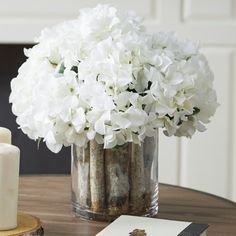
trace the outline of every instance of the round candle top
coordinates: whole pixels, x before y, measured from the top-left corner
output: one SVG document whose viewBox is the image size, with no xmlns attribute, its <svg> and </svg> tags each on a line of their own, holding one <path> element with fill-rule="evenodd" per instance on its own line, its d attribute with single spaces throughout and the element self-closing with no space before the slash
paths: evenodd
<svg viewBox="0 0 236 236">
<path fill-rule="evenodd" d="M 0 157 L 5 156 L 9 156 L 13 155 L 18 154 L 20 153 L 20 149 L 16 146 L 10 144 L 4 143 L 0 143 Z"/>
<path fill-rule="evenodd" d="M 0 127 L 0 143 L 6 143 L 11 144 L 11 131 L 9 129 L 2 127 Z"/>
</svg>

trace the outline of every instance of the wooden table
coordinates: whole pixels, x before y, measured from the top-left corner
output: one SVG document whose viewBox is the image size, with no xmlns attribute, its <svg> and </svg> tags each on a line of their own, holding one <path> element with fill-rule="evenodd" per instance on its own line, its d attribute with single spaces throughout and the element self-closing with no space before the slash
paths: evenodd
<svg viewBox="0 0 236 236">
<path fill-rule="evenodd" d="M 93 236 L 104 228 L 108 224 L 104 222 L 96 222 L 84 220 L 73 216 L 71 211 L 70 194 L 70 176 L 24 176 L 20 178 L 19 203 L 19 210 L 39 217 L 43 223 L 43 226 L 45 230 L 45 236 L 59 236 L 63 235 L 68 236 L 73 236 L 77 235 L 82 236 Z M 227 200 L 201 192 L 174 186 L 160 184 L 159 218 L 189 221 L 210 224 L 208 236 L 236 236 L 236 204 Z"/>
</svg>

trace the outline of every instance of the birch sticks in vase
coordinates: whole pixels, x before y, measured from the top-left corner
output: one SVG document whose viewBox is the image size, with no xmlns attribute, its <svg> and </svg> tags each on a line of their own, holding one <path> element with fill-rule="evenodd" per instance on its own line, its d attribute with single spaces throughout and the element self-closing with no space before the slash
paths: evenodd
<svg viewBox="0 0 236 236">
<path fill-rule="evenodd" d="M 122 214 L 147 215 L 151 215 L 150 210 L 153 206 L 157 208 L 157 199 L 153 202 L 152 194 L 157 195 L 158 191 L 156 181 L 152 177 L 153 172 L 152 165 L 155 157 L 157 160 L 157 146 L 155 142 L 155 138 L 147 138 L 148 142 L 145 142 L 141 145 L 130 143 L 110 149 L 103 149 L 103 145 L 98 144 L 94 141 L 90 141 L 89 145 L 85 149 L 73 146 L 72 181 L 72 200 L 74 207 L 74 211 L 80 215 L 83 210 L 87 209 L 87 215 L 83 213 L 83 217 L 94 219 L 94 215 L 96 215 L 95 219 L 111 220 Z"/>
</svg>

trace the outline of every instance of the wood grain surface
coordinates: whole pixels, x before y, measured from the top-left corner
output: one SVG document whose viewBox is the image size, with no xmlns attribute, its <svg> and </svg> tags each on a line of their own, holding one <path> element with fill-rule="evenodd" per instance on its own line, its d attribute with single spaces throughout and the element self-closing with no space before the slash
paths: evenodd
<svg viewBox="0 0 236 236">
<path fill-rule="evenodd" d="M 20 176 L 19 203 L 19 210 L 39 217 L 43 224 L 45 232 L 45 236 L 93 236 L 104 228 L 109 223 L 103 222 L 88 221 L 72 216 L 70 199 L 71 189 L 70 176 Z M 201 192 L 174 186 L 160 184 L 160 192 L 159 211 L 158 218 L 189 221 L 200 223 L 207 223 L 210 225 L 207 236 L 236 236 L 236 204 L 227 200 Z"/>
</svg>

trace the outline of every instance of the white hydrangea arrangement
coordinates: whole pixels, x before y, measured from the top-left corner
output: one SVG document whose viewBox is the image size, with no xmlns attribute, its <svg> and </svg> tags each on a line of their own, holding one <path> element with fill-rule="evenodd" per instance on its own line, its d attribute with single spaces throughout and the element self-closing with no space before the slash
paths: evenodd
<svg viewBox="0 0 236 236">
<path fill-rule="evenodd" d="M 108 5 L 99 5 L 95 8 L 81 10 L 77 19 L 60 24 L 50 29 L 43 30 L 34 47 L 25 51 L 28 60 L 20 67 L 18 76 L 12 80 L 10 100 L 13 112 L 17 117 L 17 122 L 24 133 L 32 139 L 43 139 L 51 151 L 59 152 L 63 145 L 67 146 L 74 144 L 81 146 L 86 146 L 87 142 L 95 139 L 97 143 L 104 144 L 104 148 L 109 148 L 129 142 L 140 144 L 146 136 L 152 137 L 158 128 L 163 128 L 165 134 L 169 136 L 173 135 L 190 137 L 197 131 L 205 131 L 205 125 L 214 114 L 218 104 L 215 91 L 212 86 L 213 76 L 206 59 L 199 51 L 198 45 L 190 41 L 181 41 L 172 33 L 165 33 L 147 34 L 140 18 L 133 14 L 121 15 L 115 8 Z"/>
</svg>

